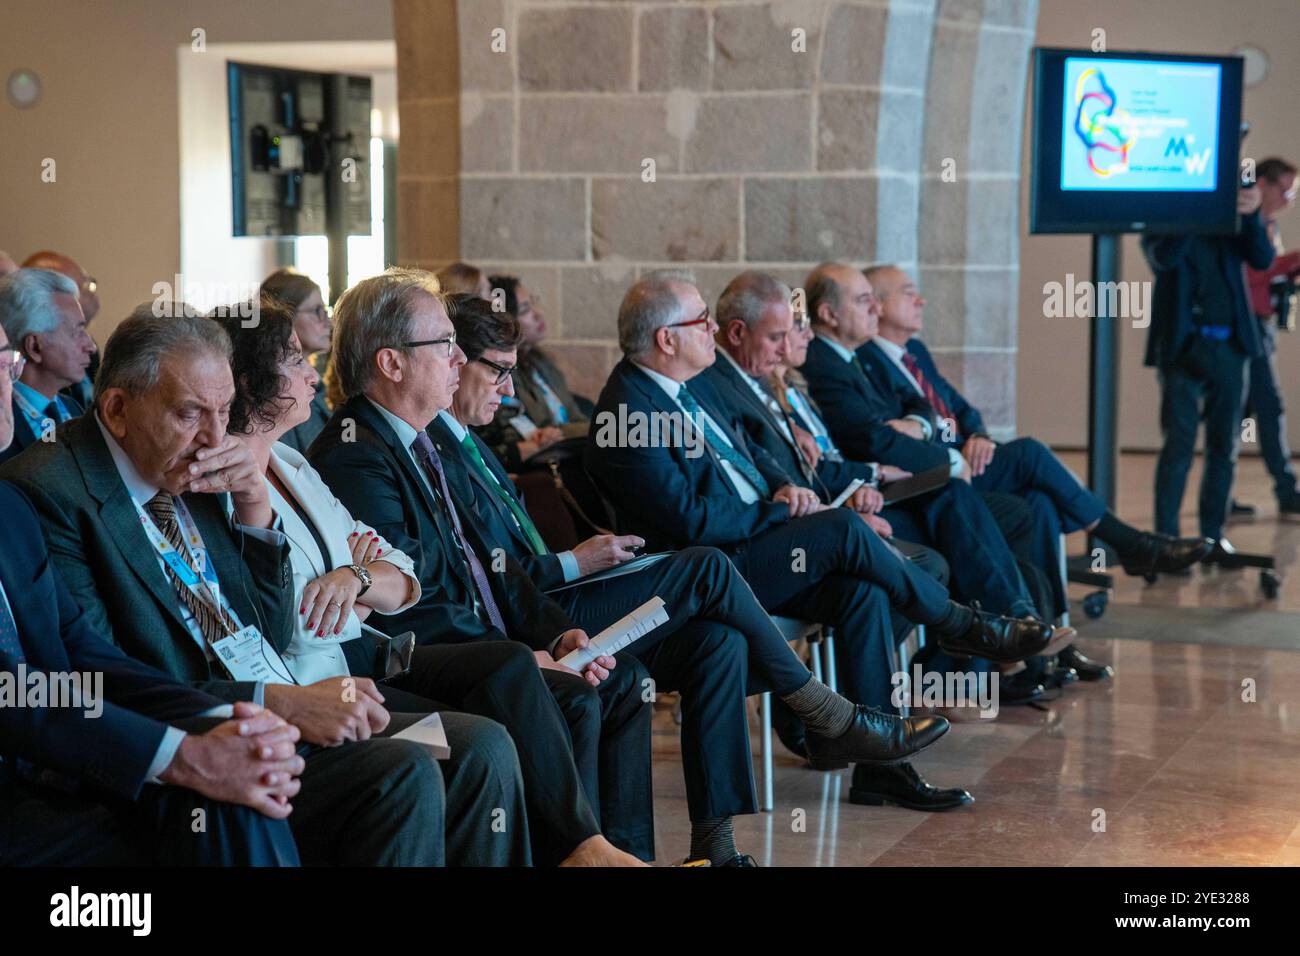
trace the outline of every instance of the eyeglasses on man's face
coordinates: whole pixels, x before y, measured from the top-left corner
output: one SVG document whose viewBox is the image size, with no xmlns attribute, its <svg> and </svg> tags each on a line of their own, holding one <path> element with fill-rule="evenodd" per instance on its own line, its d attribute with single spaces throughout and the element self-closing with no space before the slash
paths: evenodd
<svg viewBox="0 0 1300 956">
<path fill-rule="evenodd" d="M 479 357 L 476 361 L 492 369 L 497 373 L 494 379 L 494 385 L 501 385 L 514 370 L 516 366 L 506 366 L 487 359 L 483 357 Z"/>
<path fill-rule="evenodd" d="M 710 312 L 707 305 L 701 314 L 694 319 L 686 321 L 668 324 L 665 328 L 678 328 L 689 327 L 699 325 L 704 325 L 708 326 L 712 321 Z"/>
<path fill-rule="evenodd" d="M 446 357 L 451 358 L 455 351 L 456 339 L 454 330 L 448 337 L 430 340 L 425 340 L 411 341 L 403 343 L 403 347 L 409 349 L 424 346 L 437 345 L 446 344 Z"/>
<path fill-rule="evenodd" d="M 11 381 L 16 381 L 20 378 L 26 363 L 26 356 L 20 351 L 12 348 L 8 342 L 0 344 L 0 374 L 7 374 Z"/>
</svg>

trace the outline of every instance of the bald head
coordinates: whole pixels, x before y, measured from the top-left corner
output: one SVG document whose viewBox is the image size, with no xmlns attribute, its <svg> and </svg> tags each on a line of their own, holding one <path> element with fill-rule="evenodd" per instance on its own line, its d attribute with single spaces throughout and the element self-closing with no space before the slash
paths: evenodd
<svg viewBox="0 0 1300 956">
<path fill-rule="evenodd" d="M 823 263 L 810 272 L 805 281 L 805 291 L 808 313 L 818 333 L 834 340 L 849 349 L 855 349 L 876 334 L 878 319 L 877 302 L 871 284 L 863 273 L 853 267 L 840 263 Z"/>
<path fill-rule="evenodd" d="M 914 280 L 903 270 L 893 265 L 876 265 L 863 271 L 873 287 L 879 302 L 879 336 L 901 346 L 922 330 L 924 299 L 919 294 Z"/>
<path fill-rule="evenodd" d="M 23 268 L 41 268 L 61 273 L 77 284 L 79 291 L 79 302 L 87 323 L 93 320 L 102 307 L 97 292 L 97 282 L 70 256 L 50 250 L 43 250 L 30 255 L 22 264 Z"/>
</svg>

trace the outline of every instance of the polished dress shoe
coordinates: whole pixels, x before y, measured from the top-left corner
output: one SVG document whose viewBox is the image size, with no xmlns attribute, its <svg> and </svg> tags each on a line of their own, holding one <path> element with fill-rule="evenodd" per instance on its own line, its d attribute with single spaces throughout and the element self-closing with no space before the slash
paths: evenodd
<svg viewBox="0 0 1300 956">
<path fill-rule="evenodd" d="M 1030 668 L 1015 675 L 999 675 L 999 705 L 1012 705 L 1027 704 L 1044 697 L 1045 690 L 1040 677 Z"/>
<path fill-rule="evenodd" d="M 1105 680 L 1114 675 L 1113 667 L 1089 659 L 1072 644 L 1062 650 L 1058 655 L 1058 667 L 1064 666 L 1076 671 L 1081 681 L 1090 682 Z"/>
<path fill-rule="evenodd" d="M 1252 518 L 1256 516 L 1257 510 L 1255 506 L 1241 502 L 1234 498 L 1230 501 L 1230 516 L 1234 518 Z"/>
<path fill-rule="evenodd" d="M 952 655 L 964 657 L 977 657 L 1001 663 L 1013 663 L 1045 653 L 1053 653 L 1073 640 L 1073 631 L 1062 635 L 1051 625 L 1031 617 L 1015 618 L 983 611 L 977 602 L 972 602 L 973 622 L 964 633 L 956 635 L 938 635 L 939 648 Z"/>
<path fill-rule="evenodd" d="M 809 732 L 806 742 L 809 761 L 815 769 L 839 769 L 850 763 L 890 764 L 900 761 L 924 749 L 941 737 L 949 728 L 949 722 L 944 717 L 928 716 L 902 718 L 859 704 L 852 723 L 844 733 L 834 739 Z"/>
<path fill-rule="evenodd" d="M 1046 690 L 1060 690 L 1070 684 L 1080 681 L 1080 674 L 1072 667 L 1064 666 L 1058 663 L 1046 670 L 1040 681 Z"/>
<path fill-rule="evenodd" d="M 1160 573 L 1178 573 L 1209 556 L 1216 543 L 1210 538 L 1177 538 L 1152 532 L 1142 532 L 1138 544 L 1120 556 L 1124 571 L 1130 575 L 1147 577 Z"/>
<path fill-rule="evenodd" d="M 903 762 L 892 766 L 859 765 L 855 767 L 849 798 L 851 803 L 875 806 L 888 804 L 921 811 L 939 811 L 952 809 L 972 803 L 974 799 L 969 792 L 960 788 L 937 788 L 928 784 L 910 763 Z"/>
</svg>

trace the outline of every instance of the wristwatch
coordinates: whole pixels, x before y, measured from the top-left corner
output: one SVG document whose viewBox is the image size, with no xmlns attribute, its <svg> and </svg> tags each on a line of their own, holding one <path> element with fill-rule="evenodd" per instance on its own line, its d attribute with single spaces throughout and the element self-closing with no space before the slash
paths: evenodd
<svg viewBox="0 0 1300 956">
<path fill-rule="evenodd" d="M 373 583 L 373 578 L 369 571 L 363 566 L 352 564 L 347 567 L 356 575 L 363 585 L 357 596 L 359 597 L 363 595 L 369 590 Z"/>
</svg>

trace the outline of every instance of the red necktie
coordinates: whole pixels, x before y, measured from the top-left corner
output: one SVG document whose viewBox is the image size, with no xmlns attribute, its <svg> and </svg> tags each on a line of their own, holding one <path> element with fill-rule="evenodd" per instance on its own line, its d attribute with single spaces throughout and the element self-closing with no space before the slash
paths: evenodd
<svg viewBox="0 0 1300 956">
<path fill-rule="evenodd" d="M 950 421 L 956 437 L 960 437 L 960 431 L 953 413 L 922 372 L 914 356 L 909 353 L 905 352 L 902 358 L 903 363 L 920 387 L 925 398 L 940 419 Z"/>
</svg>

